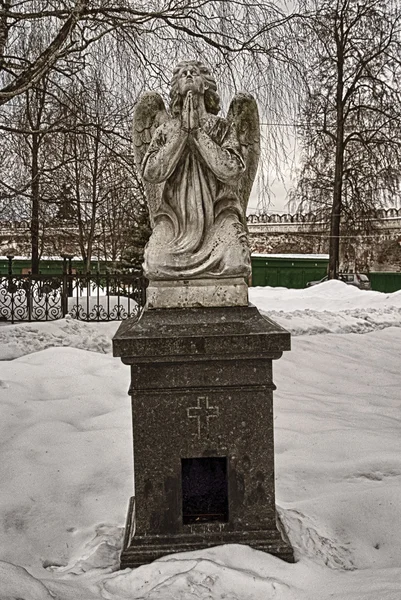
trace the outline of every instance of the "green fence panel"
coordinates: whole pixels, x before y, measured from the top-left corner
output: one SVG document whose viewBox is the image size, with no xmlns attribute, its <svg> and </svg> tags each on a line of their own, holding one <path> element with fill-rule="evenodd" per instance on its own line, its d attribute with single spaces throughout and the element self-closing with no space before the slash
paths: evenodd
<svg viewBox="0 0 401 600">
<path fill-rule="evenodd" d="M 302 287 L 304 288 L 308 282 L 313 281 L 318 281 L 327 275 L 327 270 L 326 266 L 307 268 L 303 269 L 303 283 Z"/>
<path fill-rule="evenodd" d="M 281 285 L 280 280 L 281 270 L 276 268 L 273 268 L 269 269 L 265 269 L 265 278 L 264 276 L 265 283 L 262 285 L 273 287 L 277 287 Z"/>
<path fill-rule="evenodd" d="M 39 270 L 42 275 L 56 275 L 63 272 L 64 261 L 61 259 L 42 259 L 40 262 Z M 25 259 L 17 258 L 12 261 L 12 270 L 15 275 L 26 274 L 31 271 L 31 259 Z M 113 269 L 113 263 L 108 263 L 105 261 L 97 261 L 95 260 L 91 262 L 91 272 L 95 274 L 99 268 L 99 272 L 105 272 L 107 268 Z M 73 259 L 71 263 L 72 269 L 78 272 L 83 272 L 84 268 L 83 260 Z M 6 259 L 0 259 L 0 275 L 4 275 L 8 273 L 9 265 L 9 261 Z M 69 268 L 69 264 L 67 262 L 67 268 Z"/>
<path fill-rule="evenodd" d="M 257 286 L 283 287 L 300 289 L 305 287 L 308 282 L 321 280 L 327 273 L 327 267 L 328 261 L 324 259 L 310 259 L 290 257 L 252 257 L 252 285 Z M 401 290 L 401 272 L 372 272 L 368 274 L 373 290 L 382 292 L 389 293 Z"/>
<path fill-rule="evenodd" d="M 373 290 L 386 293 L 389 293 L 401 290 L 401 272 L 372 272 L 368 274 L 372 287 Z"/>
<path fill-rule="evenodd" d="M 288 267 L 280 270 L 280 276 L 279 283 L 280 287 L 299 289 L 303 287 L 303 269 L 292 267 Z"/>
<path fill-rule="evenodd" d="M 267 257 L 252 257 L 252 285 L 257 286 L 285 287 L 290 288 L 300 289 L 304 288 L 309 281 L 319 280 L 326 275 L 327 269 L 327 259 L 310 259 L 290 257 Z"/>
<path fill-rule="evenodd" d="M 266 285 L 265 278 L 265 269 L 263 265 L 253 265 L 252 268 L 252 285 L 255 286 L 264 286 Z"/>
</svg>

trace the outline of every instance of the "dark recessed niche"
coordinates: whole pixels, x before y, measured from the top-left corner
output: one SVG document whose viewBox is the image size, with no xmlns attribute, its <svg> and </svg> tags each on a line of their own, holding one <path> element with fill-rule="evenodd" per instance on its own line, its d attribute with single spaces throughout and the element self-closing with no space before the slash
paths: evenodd
<svg viewBox="0 0 401 600">
<path fill-rule="evenodd" d="M 181 459 L 182 469 L 182 503 L 183 523 L 188 524 L 214 522 L 228 522 L 228 494 L 227 471 L 227 457 L 203 457 L 201 458 L 189 458 Z"/>
</svg>

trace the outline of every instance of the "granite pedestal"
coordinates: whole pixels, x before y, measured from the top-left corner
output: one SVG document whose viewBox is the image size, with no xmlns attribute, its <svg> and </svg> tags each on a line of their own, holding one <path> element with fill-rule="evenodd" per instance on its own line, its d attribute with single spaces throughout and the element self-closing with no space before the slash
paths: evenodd
<svg viewBox="0 0 401 600">
<path fill-rule="evenodd" d="M 139 321 L 127 320 L 122 323 L 113 340 L 113 353 L 131 368 L 131 384 L 129 392 L 132 398 L 135 486 L 135 498 L 130 501 L 120 568 L 140 566 L 169 553 L 194 550 L 229 543 L 241 543 L 273 554 L 288 561 L 293 561 L 293 551 L 280 530 L 275 507 L 273 418 L 273 398 L 272 361 L 290 349 L 290 334 L 272 321 L 261 316 L 254 306 L 242 307 L 170 309 L 145 310 Z"/>
</svg>

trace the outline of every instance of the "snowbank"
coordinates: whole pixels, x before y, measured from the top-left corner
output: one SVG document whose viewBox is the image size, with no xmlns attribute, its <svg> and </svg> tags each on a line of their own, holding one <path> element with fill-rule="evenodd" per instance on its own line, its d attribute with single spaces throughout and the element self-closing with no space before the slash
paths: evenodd
<svg viewBox="0 0 401 600">
<path fill-rule="evenodd" d="M 118 327 L 120 322 L 96 323 L 90 323 L 79 321 L 68 316 L 64 319 L 49 322 L 19 323 L 12 325 L 5 325 L 0 327 L 0 360 L 10 360 L 49 348 L 60 347 L 72 347 L 100 353 L 111 353 L 111 339 Z"/>
<path fill-rule="evenodd" d="M 401 541 L 397 526 L 401 519 L 401 422 L 399 416 L 401 373 L 399 362 L 401 327 L 387 326 L 384 330 L 377 314 L 399 317 L 401 295 L 359 291 L 334 281 L 308 290 L 251 289 L 251 298 L 262 310 L 294 325 L 298 318 L 308 333 L 317 333 L 316 319 L 321 314 L 326 325 L 343 333 L 293 337 L 292 349 L 274 364 L 277 504 L 298 560 L 293 566 L 244 546 L 227 546 L 168 557 L 135 570 L 116 571 L 128 498 L 133 493 L 130 401 L 128 397 L 129 369 L 110 355 L 110 340 L 119 323 L 90 324 L 67 319 L 56 322 L 0 326 L 2 361 L 0 365 L 0 477 L 2 484 L 0 507 L 0 600 L 102 600 L 174 600 L 296 600 L 398 600 L 401 596 Z M 369 334 L 344 334 L 345 326 L 356 324 L 356 312 L 370 311 L 376 320 Z"/>
<path fill-rule="evenodd" d="M 401 323 L 401 291 L 387 294 L 373 291 L 360 290 L 355 287 L 339 281 L 328 281 L 321 284 L 304 289 L 295 289 L 264 287 L 256 287 L 249 290 L 250 301 L 257 306 L 262 313 L 274 319 L 294 335 L 311 335 L 325 333 L 365 333 L 392 326 L 399 327 Z"/>
<path fill-rule="evenodd" d="M 332 280 L 304 289 L 290 289 L 279 287 L 253 287 L 249 288 L 251 301 L 263 310 L 282 311 L 286 313 L 301 310 L 313 310 L 318 312 L 327 311 L 335 312 L 353 309 L 364 309 L 383 308 L 388 306 L 401 308 L 401 290 L 393 293 L 387 293 L 365 290 L 360 290 L 356 287 L 337 280 Z"/>
<path fill-rule="evenodd" d="M 388 327 L 399 327 L 401 323 L 401 291 L 389 294 L 370 291 L 362 291 L 338 281 L 330 281 L 310 288 L 299 290 L 282 288 L 258 287 L 249 289 L 250 301 L 257 306 L 262 313 L 274 319 L 294 335 L 311 335 L 325 333 L 365 333 Z M 44 323 L 20 323 L 13 325 L 4 325 L 0 327 L 0 360 L 10 360 L 32 352 L 36 352 L 50 347 L 65 346 L 103 353 L 111 352 L 111 340 L 120 322 L 89 323 L 73 319 L 68 315 L 65 319 Z"/>
</svg>

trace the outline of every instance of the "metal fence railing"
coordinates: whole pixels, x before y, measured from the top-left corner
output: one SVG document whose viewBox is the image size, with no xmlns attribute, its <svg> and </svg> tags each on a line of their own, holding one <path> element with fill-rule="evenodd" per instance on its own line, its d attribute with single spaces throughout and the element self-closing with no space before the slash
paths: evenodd
<svg viewBox="0 0 401 600">
<path fill-rule="evenodd" d="M 147 279 L 130 274 L 111 273 L 101 274 L 74 274 L 65 272 L 60 275 L 17 275 L 9 274 L 0 276 L 0 319 L 13 323 L 19 321 L 50 321 L 65 317 L 68 313 L 75 318 L 86 321 L 109 321 L 122 320 L 132 316 L 139 316 L 145 303 Z"/>
</svg>

